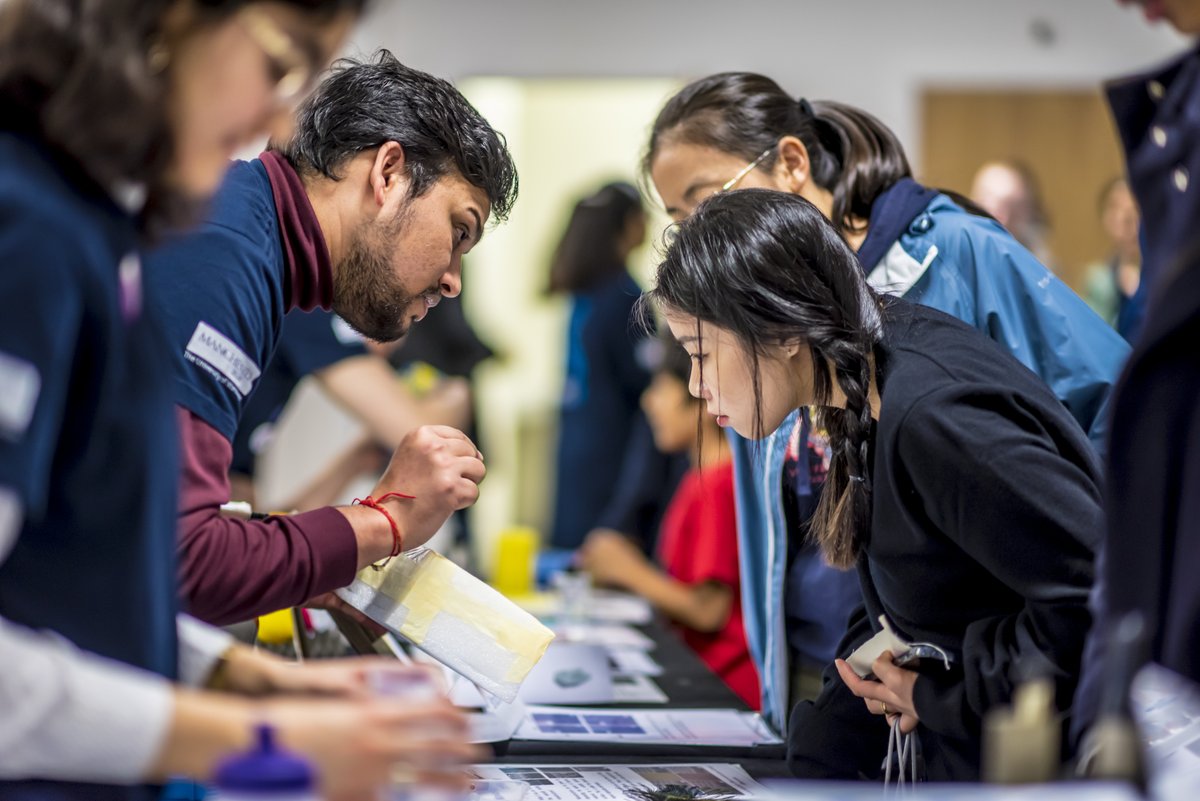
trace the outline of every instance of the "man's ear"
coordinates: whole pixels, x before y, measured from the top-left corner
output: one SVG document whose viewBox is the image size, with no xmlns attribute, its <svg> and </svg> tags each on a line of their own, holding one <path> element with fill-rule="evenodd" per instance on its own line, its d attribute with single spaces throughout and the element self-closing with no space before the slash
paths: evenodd
<svg viewBox="0 0 1200 801">
<path fill-rule="evenodd" d="M 376 203 L 382 208 L 390 195 L 396 192 L 407 192 L 408 186 L 405 153 L 403 147 L 395 141 L 387 141 L 377 149 L 370 173 L 370 185 Z"/>
</svg>

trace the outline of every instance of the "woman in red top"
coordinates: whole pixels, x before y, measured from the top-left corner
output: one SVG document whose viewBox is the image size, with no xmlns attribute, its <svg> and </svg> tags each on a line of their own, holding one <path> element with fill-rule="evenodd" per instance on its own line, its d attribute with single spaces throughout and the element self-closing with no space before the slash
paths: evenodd
<svg viewBox="0 0 1200 801">
<path fill-rule="evenodd" d="M 642 596 L 677 623 L 686 643 L 751 707 L 758 710 L 760 700 L 758 680 L 748 649 L 741 614 L 732 464 L 725 438 L 712 417 L 705 415 L 688 392 L 689 360 L 685 351 L 674 341 L 662 340 L 662 360 L 641 402 L 652 429 L 657 447 L 667 453 L 689 452 L 693 465 L 676 490 L 663 521 L 659 542 L 659 568 L 632 541 L 613 531 L 599 530 L 590 534 L 581 551 L 583 566 L 597 582 L 617 586 Z"/>
</svg>

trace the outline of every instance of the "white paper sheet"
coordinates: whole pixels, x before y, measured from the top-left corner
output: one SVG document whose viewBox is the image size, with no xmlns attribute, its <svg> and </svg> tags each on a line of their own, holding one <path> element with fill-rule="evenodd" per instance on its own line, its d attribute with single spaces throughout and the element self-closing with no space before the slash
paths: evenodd
<svg viewBox="0 0 1200 801">
<path fill-rule="evenodd" d="M 615 693 L 611 668 L 605 647 L 595 645 L 560 643 L 552 643 L 541 660 L 529 674 L 517 695 L 528 704 L 575 705 L 608 704 L 617 700 Z"/>
<path fill-rule="evenodd" d="M 467 713 L 470 730 L 470 743 L 488 743 L 503 742 L 513 738 L 514 734 L 526 717 L 526 706 L 518 699 L 510 704 L 499 702 L 484 711 Z"/>
<path fill-rule="evenodd" d="M 782 742 L 766 725 L 758 714 L 728 710 L 649 710 L 610 708 L 573 708 L 530 706 L 513 739 L 579 742 L 632 742 L 652 744 L 670 744 L 748 747 L 761 744 L 777 744 Z"/>
<path fill-rule="evenodd" d="M 612 678 L 613 702 L 619 704 L 668 704 L 669 698 L 651 677 L 639 675 L 614 675 Z"/>
<path fill-rule="evenodd" d="M 1143 801 L 1136 792 L 1126 785 L 1089 782 L 1045 784 L 1018 786 L 993 786 L 978 784 L 921 784 L 913 788 L 907 785 L 902 792 L 885 790 L 882 784 L 858 782 L 823 782 L 780 780 L 764 780 L 769 792 L 757 797 L 764 801 L 889 801 L 894 798 L 909 801 Z"/>
<path fill-rule="evenodd" d="M 646 599 L 636 595 L 612 590 L 592 590 L 586 613 L 589 618 L 597 621 L 638 625 L 645 625 L 651 622 L 653 612 L 652 607 Z"/>
<path fill-rule="evenodd" d="M 608 656 L 614 668 L 614 673 L 630 675 L 661 676 L 664 668 L 645 651 L 637 649 L 607 647 Z"/>
<path fill-rule="evenodd" d="M 1200 687 L 1177 674 L 1156 664 L 1150 664 L 1139 671 L 1131 690 L 1132 705 L 1144 739 L 1149 763 L 1150 786 L 1152 797 L 1166 801 L 1194 801 L 1200 794 Z"/>
<path fill-rule="evenodd" d="M 655 642 L 641 632 L 631 626 L 620 624 L 587 623 L 570 626 L 556 623 L 552 627 L 561 642 L 599 645 L 614 649 L 634 649 L 646 651 L 655 649 Z"/>
<path fill-rule="evenodd" d="M 591 622 L 617 623 L 639 625 L 646 625 L 652 620 L 653 611 L 649 602 L 639 596 L 617 591 L 592 589 L 588 594 L 584 609 L 584 617 Z M 543 619 L 560 618 L 564 613 L 562 597 L 558 589 L 537 593 L 514 599 L 517 604 L 532 614 Z"/>
<path fill-rule="evenodd" d="M 493 781 L 523 781 L 530 785 L 524 801 L 629 801 L 629 790 L 650 789 L 667 784 L 679 784 L 699 787 L 714 792 L 725 793 L 739 797 L 758 796 L 766 789 L 753 780 L 740 765 L 732 764 L 600 765 L 544 765 L 490 764 L 475 766 L 471 772 L 479 779 Z"/>
</svg>

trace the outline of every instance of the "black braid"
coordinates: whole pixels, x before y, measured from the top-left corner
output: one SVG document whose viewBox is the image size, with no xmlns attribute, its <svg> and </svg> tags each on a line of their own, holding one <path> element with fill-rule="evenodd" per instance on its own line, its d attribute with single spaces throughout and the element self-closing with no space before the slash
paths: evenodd
<svg viewBox="0 0 1200 801">
<path fill-rule="evenodd" d="M 873 347 L 870 341 L 858 342 L 834 340 L 826 354 L 835 367 L 836 380 L 847 400 L 846 409 L 826 407 L 820 419 L 829 436 L 832 458 L 822 497 L 814 516 L 814 524 L 810 529 L 830 564 L 842 568 L 852 568 L 862 546 L 869 539 L 871 492 L 871 479 L 869 457 L 872 419 L 869 395 L 872 366 L 870 356 Z"/>
</svg>

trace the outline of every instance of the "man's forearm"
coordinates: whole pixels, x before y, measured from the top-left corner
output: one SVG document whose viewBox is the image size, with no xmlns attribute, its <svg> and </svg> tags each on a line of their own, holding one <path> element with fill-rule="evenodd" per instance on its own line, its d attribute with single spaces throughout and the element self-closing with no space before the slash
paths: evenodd
<svg viewBox="0 0 1200 801">
<path fill-rule="evenodd" d="M 217 431 L 189 411 L 181 408 L 178 412 L 182 439 L 182 479 L 179 526 L 180 580 L 186 611 L 207 622 L 220 625 L 243 620 L 295 604 L 350 583 L 359 567 L 388 554 L 393 537 L 386 519 L 374 509 L 321 509 L 298 515 L 247 521 L 221 516 L 220 505 L 229 499 L 227 476 L 232 447 Z"/>
</svg>

